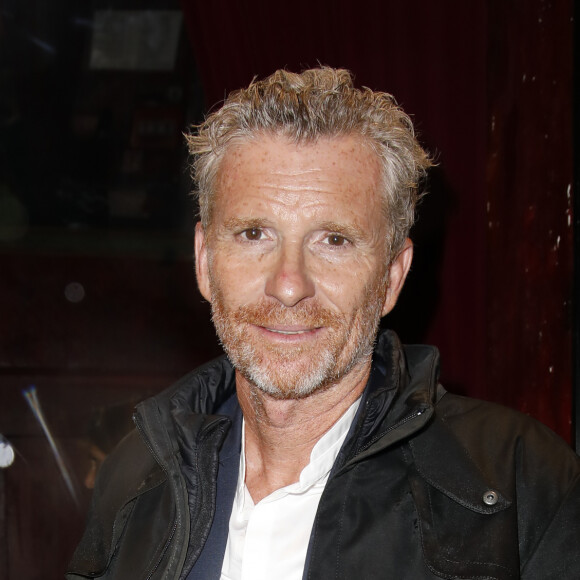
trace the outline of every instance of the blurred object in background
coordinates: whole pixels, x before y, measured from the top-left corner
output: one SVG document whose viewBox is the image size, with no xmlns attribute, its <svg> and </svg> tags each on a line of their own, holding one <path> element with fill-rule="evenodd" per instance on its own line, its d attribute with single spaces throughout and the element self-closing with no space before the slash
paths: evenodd
<svg viewBox="0 0 580 580">
<path fill-rule="evenodd" d="M 134 428 L 132 416 L 136 401 L 94 409 L 87 431 L 90 464 L 84 479 L 84 486 L 89 489 L 94 488 L 95 479 L 100 466 L 106 457 L 126 434 Z"/>
<path fill-rule="evenodd" d="M 0 468 L 6 468 L 12 465 L 14 461 L 15 455 L 14 449 L 8 440 L 0 433 Z"/>
</svg>

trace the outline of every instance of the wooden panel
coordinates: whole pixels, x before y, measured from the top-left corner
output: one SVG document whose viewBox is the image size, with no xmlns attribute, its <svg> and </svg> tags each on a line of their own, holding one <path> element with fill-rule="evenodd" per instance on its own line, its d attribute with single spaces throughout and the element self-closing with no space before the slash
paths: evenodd
<svg viewBox="0 0 580 580">
<path fill-rule="evenodd" d="M 572 274 L 572 121 L 571 98 L 572 58 L 572 1 L 548 3 L 538 0 L 527 2 L 494 0 L 490 2 L 489 25 L 489 147 L 487 177 L 488 199 L 488 311 L 488 340 L 487 357 L 488 389 L 492 398 L 536 416 L 570 442 L 572 376 L 571 326 Z"/>
</svg>

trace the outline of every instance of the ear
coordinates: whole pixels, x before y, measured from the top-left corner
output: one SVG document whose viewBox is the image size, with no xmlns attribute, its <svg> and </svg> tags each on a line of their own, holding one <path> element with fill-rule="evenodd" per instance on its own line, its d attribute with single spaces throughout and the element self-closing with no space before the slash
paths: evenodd
<svg viewBox="0 0 580 580">
<path fill-rule="evenodd" d="M 200 221 L 196 224 L 195 235 L 195 268 L 198 286 L 199 290 L 203 297 L 211 303 L 211 294 L 209 280 L 208 261 L 206 239 L 205 232 Z"/>
<path fill-rule="evenodd" d="M 401 291 L 410 268 L 413 256 L 413 245 L 411 240 L 407 238 L 401 251 L 393 261 L 390 267 L 389 276 L 389 283 L 382 312 L 382 316 L 388 314 L 394 307 Z"/>
</svg>

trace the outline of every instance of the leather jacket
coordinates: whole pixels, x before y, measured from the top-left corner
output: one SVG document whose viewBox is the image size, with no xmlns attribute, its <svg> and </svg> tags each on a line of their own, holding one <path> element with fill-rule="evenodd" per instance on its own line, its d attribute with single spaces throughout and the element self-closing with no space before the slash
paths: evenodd
<svg viewBox="0 0 580 580">
<path fill-rule="evenodd" d="M 310 541 L 304 579 L 477 579 L 578 580 L 580 576 L 580 459 L 550 430 L 522 414 L 499 406 L 446 393 L 438 383 L 438 353 L 432 346 L 401 346 L 393 332 L 379 335 L 371 375 L 352 428 L 339 454 L 320 501 Z M 67 578 L 146 579 L 185 579 L 204 546 L 215 512 L 216 479 L 220 449 L 232 421 L 214 413 L 235 391 L 234 371 L 224 356 L 187 375 L 173 387 L 138 406 L 135 417 L 137 428 L 104 463 L 98 476 L 86 530 L 70 564 Z"/>
</svg>

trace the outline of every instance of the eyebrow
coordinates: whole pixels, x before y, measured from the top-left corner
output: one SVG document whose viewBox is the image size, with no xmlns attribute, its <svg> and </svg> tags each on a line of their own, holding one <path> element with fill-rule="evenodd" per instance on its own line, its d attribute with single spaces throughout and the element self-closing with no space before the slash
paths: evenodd
<svg viewBox="0 0 580 580">
<path fill-rule="evenodd" d="M 343 235 L 348 238 L 354 240 L 360 240 L 364 238 L 364 234 L 363 230 L 359 227 L 355 225 L 336 222 L 330 221 L 319 223 L 319 228 L 332 232 Z"/>
<path fill-rule="evenodd" d="M 223 224 L 224 229 L 232 231 L 240 229 L 247 229 L 264 227 L 268 225 L 268 221 L 261 218 L 248 218 L 232 217 L 224 221 Z"/>
</svg>

